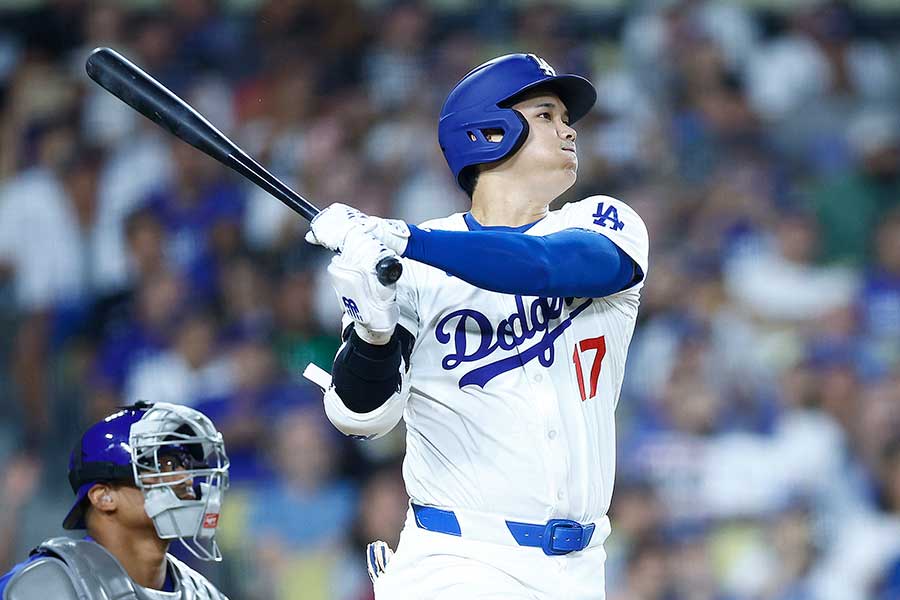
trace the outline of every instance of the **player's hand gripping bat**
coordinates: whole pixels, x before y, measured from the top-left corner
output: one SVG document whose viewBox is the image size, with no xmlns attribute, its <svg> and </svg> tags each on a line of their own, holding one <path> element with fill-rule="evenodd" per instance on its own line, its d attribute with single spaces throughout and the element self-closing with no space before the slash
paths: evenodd
<svg viewBox="0 0 900 600">
<path fill-rule="evenodd" d="M 110 48 L 98 48 L 91 53 L 86 63 L 87 74 L 97 83 L 115 96 L 174 135 L 239 173 L 276 198 L 309 221 L 320 212 L 314 205 L 298 194 L 260 165 L 188 104 L 141 69 Z M 402 273 L 402 263 L 395 257 L 381 259 L 376 267 L 377 279 L 385 286 L 397 281 Z"/>
</svg>

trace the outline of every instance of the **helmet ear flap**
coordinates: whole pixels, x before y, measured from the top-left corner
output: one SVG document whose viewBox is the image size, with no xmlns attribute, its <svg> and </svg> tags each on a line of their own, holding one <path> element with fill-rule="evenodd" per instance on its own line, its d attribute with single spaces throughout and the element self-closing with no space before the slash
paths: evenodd
<svg viewBox="0 0 900 600">
<path fill-rule="evenodd" d="M 514 109 L 510 109 L 519 119 L 522 125 L 522 128 L 518 136 L 513 145 L 508 152 L 506 156 L 512 156 L 522 147 L 527 139 L 530 132 L 530 126 L 525 116 L 519 111 Z"/>
<path fill-rule="evenodd" d="M 454 118 L 443 121 L 439 127 L 439 135 L 444 153 L 461 187 L 466 188 L 463 184 L 465 180 L 462 171 L 472 166 L 492 163 L 506 158 L 519 149 L 527 138 L 529 130 L 528 122 L 521 113 L 510 108 L 494 108 L 489 110 L 483 106 L 456 114 Z M 497 142 L 488 141 L 485 133 L 491 130 L 502 130 L 504 138 Z"/>
<path fill-rule="evenodd" d="M 530 127 L 527 120 L 521 112 L 510 109 L 516 116 L 520 122 L 521 126 L 513 142 L 505 152 L 504 155 L 496 160 L 503 160 L 515 154 L 524 144 L 530 132 Z M 459 185 L 471 198 L 479 173 L 478 167 L 483 164 L 491 164 L 489 163 L 480 163 L 467 166 L 460 170 L 457 179 Z M 507 136 L 508 131 L 504 129 L 504 137 Z"/>
</svg>

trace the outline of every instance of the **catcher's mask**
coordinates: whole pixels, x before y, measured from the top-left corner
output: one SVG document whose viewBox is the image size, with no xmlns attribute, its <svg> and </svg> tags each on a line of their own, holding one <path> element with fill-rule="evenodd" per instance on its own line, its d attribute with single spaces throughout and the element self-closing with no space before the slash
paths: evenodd
<svg viewBox="0 0 900 600">
<path fill-rule="evenodd" d="M 204 414 L 188 407 L 165 403 L 150 404 L 138 403 L 108 417 L 88 430 L 72 454 L 69 471 L 69 480 L 76 494 L 76 502 L 63 524 L 66 529 L 85 528 L 84 504 L 87 493 L 94 484 L 103 481 L 133 484 L 143 492 L 145 509 L 161 539 L 178 539 L 192 555 L 202 560 L 222 560 L 215 536 L 223 495 L 228 486 L 229 463 L 221 434 Z"/>
</svg>

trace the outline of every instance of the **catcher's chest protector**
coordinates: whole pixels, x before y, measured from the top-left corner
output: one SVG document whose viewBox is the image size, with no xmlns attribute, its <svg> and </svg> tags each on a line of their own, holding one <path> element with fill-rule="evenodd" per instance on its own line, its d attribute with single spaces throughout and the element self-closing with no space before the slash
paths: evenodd
<svg viewBox="0 0 900 600">
<path fill-rule="evenodd" d="M 52 554 L 61 559 L 73 573 L 73 580 L 80 586 L 79 595 L 86 600 L 158 600 L 160 596 L 135 584 L 117 560 L 99 544 L 89 541 L 61 537 L 48 540 L 39 546 L 37 551 Z M 180 600 L 227 600 L 226 596 L 220 593 L 201 575 L 171 555 L 166 555 L 177 587 L 181 594 L 176 597 Z"/>
</svg>

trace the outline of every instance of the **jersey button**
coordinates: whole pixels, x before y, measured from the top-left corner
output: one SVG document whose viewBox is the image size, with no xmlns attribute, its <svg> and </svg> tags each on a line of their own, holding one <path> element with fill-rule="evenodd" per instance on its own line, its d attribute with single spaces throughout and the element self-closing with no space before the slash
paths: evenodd
<svg viewBox="0 0 900 600">
<path fill-rule="evenodd" d="M 561 490 L 557 492 L 557 498 L 558 500 L 562 500 L 564 497 L 564 492 Z"/>
<path fill-rule="evenodd" d="M 549 430 L 547 434 L 548 438 L 552 440 L 556 438 L 557 434 L 557 431 L 555 430 Z"/>
<path fill-rule="evenodd" d="M 533 378 L 534 382 L 539 383 L 542 381 L 543 377 L 540 373 L 538 374 L 536 374 Z"/>
</svg>

